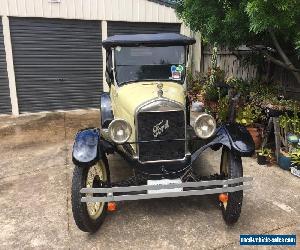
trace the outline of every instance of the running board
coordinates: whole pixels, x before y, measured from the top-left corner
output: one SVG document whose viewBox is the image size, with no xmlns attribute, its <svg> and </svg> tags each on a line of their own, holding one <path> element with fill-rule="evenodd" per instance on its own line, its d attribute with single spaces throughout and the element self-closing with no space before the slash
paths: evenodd
<svg viewBox="0 0 300 250">
<path fill-rule="evenodd" d="M 229 193 L 244 190 L 250 189 L 253 187 L 249 184 L 245 185 L 243 183 L 252 181 L 254 179 L 251 177 L 242 177 L 238 178 L 224 180 L 217 180 L 194 182 L 186 182 L 178 184 L 154 185 L 146 185 L 136 186 L 122 187 L 100 188 L 84 188 L 80 190 L 81 193 L 86 194 L 102 194 L 103 196 L 89 196 L 81 198 L 81 202 L 109 202 L 114 201 L 135 200 L 152 199 L 159 198 L 172 197 L 195 196 L 222 193 Z M 121 194 L 119 193 L 141 192 L 149 191 L 150 190 L 155 190 L 159 191 L 163 190 L 163 192 L 157 193 L 127 194 Z M 172 189 L 178 189 L 179 188 L 181 189 L 186 188 L 190 189 L 186 191 L 172 191 Z M 211 187 L 209 186 L 214 186 L 206 189 L 198 189 L 204 187 Z M 166 189 L 170 189 L 169 193 Z M 220 187 L 213 187 L 215 186 L 222 186 Z M 234 184 L 234 186 L 228 186 Z M 116 196 L 114 193 L 118 193 Z"/>
</svg>

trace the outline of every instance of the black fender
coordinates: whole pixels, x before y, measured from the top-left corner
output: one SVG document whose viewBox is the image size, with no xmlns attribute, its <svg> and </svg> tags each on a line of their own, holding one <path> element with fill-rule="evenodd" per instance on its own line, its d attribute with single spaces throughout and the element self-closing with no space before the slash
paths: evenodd
<svg viewBox="0 0 300 250">
<path fill-rule="evenodd" d="M 96 128 L 88 128 L 79 131 L 76 135 L 74 145 L 73 144 L 72 160 L 75 165 L 82 167 L 88 167 L 94 165 L 98 161 L 102 159 L 105 154 L 113 154 L 115 151 L 115 147 L 110 143 L 101 138 L 100 129 Z"/>
<path fill-rule="evenodd" d="M 100 130 L 95 128 L 87 128 L 89 129 L 84 129 L 79 131 L 76 135 L 75 140 L 73 147 L 72 159 L 74 164 L 81 167 L 86 166 L 91 166 L 95 164 L 100 158 L 102 156 L 103 152 L 101 152 L 100 143 Z"/>
<path fill-rule="evenodd" d="M 208 148 L 212 148 L 214 150 L 218 150 L 220 147 L 225 146 L 229 148 L 230 150 L 234 150 L 236 153 L 242 157 L 248 157 L 252 156 L 255 151 L 255 145 L 253 140 L 250 134 L 245 127 L 236 123 L 228 123 L 220 126 L 217 130 L 215 134 L 211 139 L 207 141 L 206 145 L 200 148 L 194 153 L 192 155 L 192 161 L 196 160 L 201 153 Z"/>
<path fill-rule="evenodd" d="M 112 110 L 111 99 L 109 93 L 105 92 L 101 94 L 100 99 L 101 118 L 101 127 L 104 128 L 108 128 L 108 127 L 110 123 L 114 118 L 113 112 Z"/>
<path fill-rule="evenodd" d="M 216 138 L 214 138 L 213 143 L 217 144 L 221 144 L 227 147 L 232 150 L 235 150 L 239 155 L 244 157 L 248 157 L 252 156 L 255 151 L 255 145 L 252 137 L 248 131 L 245 126 L 237 124 L 238 123 L 229 123 L 221 126 L 218 130 L 216 134 Z"/>
</svg>

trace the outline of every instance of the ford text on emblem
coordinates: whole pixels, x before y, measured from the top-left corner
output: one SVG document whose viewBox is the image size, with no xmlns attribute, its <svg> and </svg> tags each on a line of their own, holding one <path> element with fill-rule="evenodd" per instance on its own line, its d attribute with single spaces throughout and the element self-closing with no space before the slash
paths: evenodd
<svg viewBox="0 0 300 250">
<path fill-rule="evenodd" d="M 153 127 L 153 136 L 156 138 L 164 132 L 169 128 L 169 121 L 167 120 L 165 121 L 163 120 L 154 126 Z"/>
<path fill-rule="evenodd" d="M 157 85 L 158 91 L 158 97 L 162 97 L 163 95 L 163 84 L 162 83 L 158 83 Z"/>
</svg>

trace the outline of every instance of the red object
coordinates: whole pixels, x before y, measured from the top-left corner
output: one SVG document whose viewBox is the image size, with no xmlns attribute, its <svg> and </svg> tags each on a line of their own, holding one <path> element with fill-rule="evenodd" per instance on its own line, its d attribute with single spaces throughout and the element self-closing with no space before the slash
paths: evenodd
<svg viewBox="0 0 300 250">
<path fill-rule="evenodd" d="M 258 149 L 261 147 L 262 141 L 262 135 L 260 129 L 255 127 L 247 127 L 247 129 L 253 139 L 253 140 L 255 144 L 255 148 Z"/>
<path fill-rule="evenodd" d="M 108 202 L 108 209 L 107 207 L 108 211 L 113 212 L 117 210 L 117 207 L 115 202 Z"/>
<path fill-rule="evenodd" d="M 228 200 L 228 194 L 222 193 L 220 194 L 219 195 L 219 201 L 223 203 L 227 202 Z"/>
</svg>

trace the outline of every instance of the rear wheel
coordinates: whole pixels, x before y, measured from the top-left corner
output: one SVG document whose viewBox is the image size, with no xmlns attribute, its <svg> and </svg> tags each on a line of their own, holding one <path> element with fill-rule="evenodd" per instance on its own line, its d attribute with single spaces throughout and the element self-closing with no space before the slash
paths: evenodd
<svg viewBox="0 0 300 250">
<path fill-rule="evenodd" d="M 81 194 L 80 191 L 83 188 L 99 188 L 103 186 L 103 183 L 109 181 L 109 175 L 107 159 L 105 158 L 90 167 L 83 167 L 75 166 L 73 174 L 72 185 L 72 209 L 73 215 L 75 222 L 79 229 L 86 232 L 95 232 L 100 227 L 104 220 L 106 216 L 107 208 L 107 202 L 81 202 L 81 197 L 92 197 L 94 194 Z"/>
<path fill-rule="evenodd" d="M 222 152 L 220 171 L 224 175 L 226 179 L 238 178 L 243 176 L 243 170 L 241 157 L 237 155 L 234 151 L 229 150 L 227 147 L 223 147 Z M 228 201 L 221 203 L 222 212 L 224 220 L 227 224 L 231 225 L 237 222 L 239 218 L 241 212 L 243 197 L 243 190 L 235 192 L 228 193 Z M 240 184 L 232 184 L 232 186 L 238 185 Z"/>
</svg>

